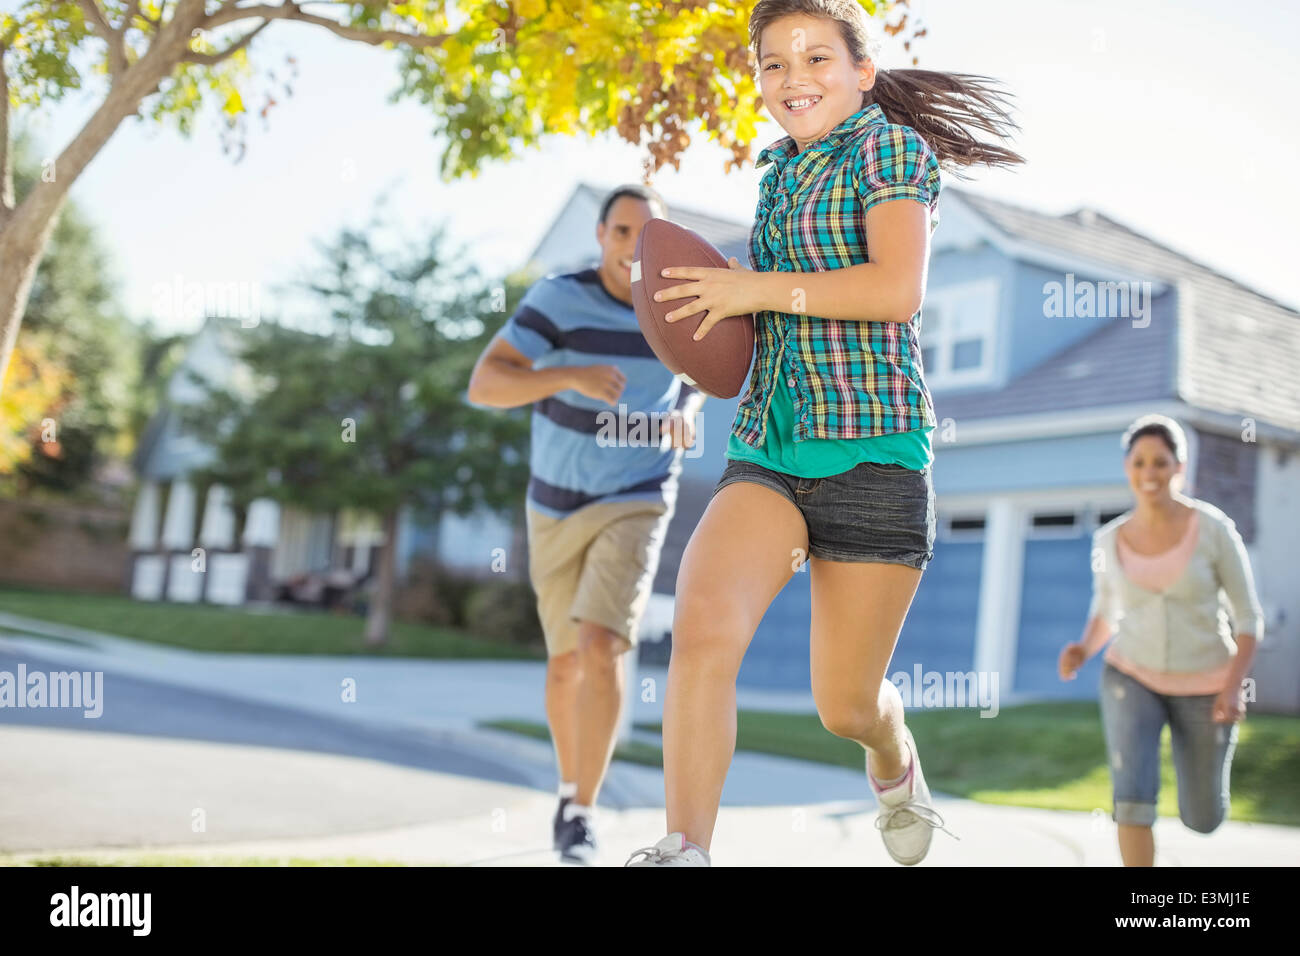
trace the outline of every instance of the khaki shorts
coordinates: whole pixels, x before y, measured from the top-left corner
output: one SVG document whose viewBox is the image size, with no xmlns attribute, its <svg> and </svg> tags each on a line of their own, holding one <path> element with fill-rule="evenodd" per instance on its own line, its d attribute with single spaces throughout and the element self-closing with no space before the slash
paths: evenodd
<svg viewBox="0 0 1300 956">
<path fill-rule="evenodd" d="M 589 621 L 607 628 L 624 638 L 623 652 L 635 648 L 640 620 L 647 606 L 672 511 L 664 503 L 649 501 L 594 502 L 559 520 L 526 507 L 530 573 L 549 658 L 578 650 L 578 621 Z"/>
</svg>

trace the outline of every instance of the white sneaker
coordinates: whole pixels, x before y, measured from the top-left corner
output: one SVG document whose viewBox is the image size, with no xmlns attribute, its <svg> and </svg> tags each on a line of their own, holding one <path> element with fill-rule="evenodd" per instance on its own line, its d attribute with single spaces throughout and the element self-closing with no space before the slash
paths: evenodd
<svg viewBox="0 0 1300 956">
<path fill-rule="evenodd" d="M 944 827 L 942 818 L 935 809 L 921 769 L 918 752 L 910 729 L 904 727 L 906 741 L 910 750 L 911 761 L 905 778 L 897 784 L 886 789 L 879 788 L 870 773 L 869 759 L 867 763 L 868 781 L 879 802 L 881 809 L 875 824 L 891 857 L 900 864 L 911 865 L 918 863 L 927 855 L 935 828 L 941 829 L 958 839 Z"/>
<path fill-rule="evenodd" d="M 685 840 L 684 833 L 670 834 L 651 847 L 639 849 L 632 854 L 624 866 L 711 866 L 709 854 L 702 848 Z M 644 855 L 645 859 L 637 860 L 637 855 Z"/>
</svg>

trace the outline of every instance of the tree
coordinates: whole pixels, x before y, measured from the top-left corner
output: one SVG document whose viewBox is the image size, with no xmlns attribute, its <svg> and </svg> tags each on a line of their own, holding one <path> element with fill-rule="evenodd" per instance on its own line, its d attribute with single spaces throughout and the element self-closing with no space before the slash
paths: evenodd
<svg viewBox="0 0 1300 956">
<path fill-rule="evenodd" d="M 441 164 L 444 179 L 474 173 L 485 160 L 509 158 L 548 135 L 614 131 L 630 142 L 648 144 L 647 175 L 668 163 L 677 167 L 696 123 L 732 154 L 727 169 L 749 160 L 760 104 L 746 32 L 751 3 L 717 3 L 710 0 L 464 0 L 453 9 L 443 0 L 321 3 L 333 16 L 309 13 L 302 2 L 265 3 L 232 0 L 23 0 L 15 13 L 0 13 L 0 155 L 0 377 L 9 361 L 38 262 L 69 189 L 128 116 L 157 124 L 171 120 L 187 135 L 204 103 L 219 105 L 238 144 L 251 95 L 252 41 L 271 25 L 283 20 L 330 31 L 341 38 L 401 50 L 401 84 L 393 97 L 414 96 L 432 107 L 434 127 L 449 143 Z M 25 196 L 16 203 L 11 174 L 8 106 L 37 108 L 80 88 L 88 78 L 104 91 L 98 107 Z M 864 8 L 882 15 L 906 6 L 906 0 L 863 0 Z M 268 91 L 260 111 L 264 117 L 275 101 Z"/>
<path fill-rule="evenodd" d="M 124 460 L 130 449 L 141 409 L 139 362 L 145 331 L 126 319 L 115 303 L 116 295 L 104 249 L 78 209 L 70 204 L 58 219 L 47 250 L 38 267 L 26 310 L 24 340 L 18 347 L 29 355 L 24 367 L 14 373 L 14 383 L 31 379 L 31 371 L 38 367 L 47 381 L 57 374 L 63 386 L 43 403 L 31 401 L 38 394 L 27 389 L 25 402 L 5 402 L 6 412 L 0 415 L 1 442 L 17 442 L 17 454 L 0 455 L 0 476 L 9 473 L 14 492 L 29 493 L 38 490 L 63 494 L 93 490 L 90 481 L 106 459 Z M 19 136 L 15 145 L 15 180 L 24 194 L 40 173 L 28 140 Z"/>
<path fill-rule="evenodd" d="M 302 287 L 319 301 L 322 330 L 311 333 L 270 322 L 238 332 L 248 340 L 241 358 L 248 372 L 245 385 L 212 390 L 210 400 L 183 413 L 186 426 L 214 445 L 215 463 L 197 476 L 200 483 L 216 481 L 229 486 L 239 507 L 262 495 L 327 513 L 352 508 L 380 516 L 386 540 L 380 555 L 366 629 L 367 644 L 382 644 L 387 637 L 395 572 L 395 544 L 400 512 L 406 505 L 431 518 L 447 512 L 468 515 L 477 507 L 514 508 L 527 484 L 527 410 L 508 414 L 477 408 L 464 401 L 464 389 L 477 356 L 523 295 L 519 282 L 492 290 L 470 266 L 465 252 L 446 253 L 441 229 L 424 243 L 404 244 L 397 254 L 373 246 L 374 225 L 363 231 L 345 230 L 332 245 L 321 247 L 326 265 Z"/>
</svg>

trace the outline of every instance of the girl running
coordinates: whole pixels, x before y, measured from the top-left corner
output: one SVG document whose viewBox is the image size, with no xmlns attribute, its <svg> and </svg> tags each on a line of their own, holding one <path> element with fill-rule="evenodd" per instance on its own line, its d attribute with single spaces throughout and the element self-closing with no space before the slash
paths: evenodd
<svg viewBox="0 0 1300 956">
<path fill-rule="evenodd" d="M 662 300 L 698 296 L 669 318 L 706 311 L 697 339 L 726 316 L 756 313 L 757 354 L 748 392 L 738 406 L 721 478 L 680 563 L 664 724 L 667 838 L 633 854 L 627 865 L 710 865 L 709 849 L 736 734 L 735 682 L 744 653 L 769 603 L 807 559 L 811 575 L 811 664 L 813 696 L 825 728 L 864 747 L 868 780 L 882 808 L 876 822 L 892 859 L 910 865 L 923 859 L 941 819 L 932 806 L 900 695 L 884 675 L 921 574 L 932 555 L 935 528 L 930 435 L 936 420 L 924 378 L 918 341 L 931 231 L 938 222 L 939 165 L 1010 165 L 1024 161 L 1012 151 L 976 140 L 973 129 L 1004 137 L 1014 127 L 990 84 L 982 78 L 915 70 L 877 71 L 867 15 L 855 0 L 759 0 L 748 23 L 764 104 L 789 135 L 759 153 L 756 166 L 773 165 L 764 178 L 750 240 L 750 272 L 732 258 L 729 269 L 673 268 L 666 274 L 690 281 L 659 293 Z"/>
</svg>

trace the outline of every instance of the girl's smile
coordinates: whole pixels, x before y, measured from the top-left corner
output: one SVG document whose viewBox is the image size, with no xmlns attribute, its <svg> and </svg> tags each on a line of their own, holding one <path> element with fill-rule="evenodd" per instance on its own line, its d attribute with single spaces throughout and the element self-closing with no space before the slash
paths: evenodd
<svg viewBox="0 0 1300 956">
<path fill-rule="evenodd" d="M 802 115 L 806 114 L 821 101 L 821 97 L 817 95 L 808 96 L 785 100 L 784 105 L 787 111 L 795 115 Z"/>
</svg>

